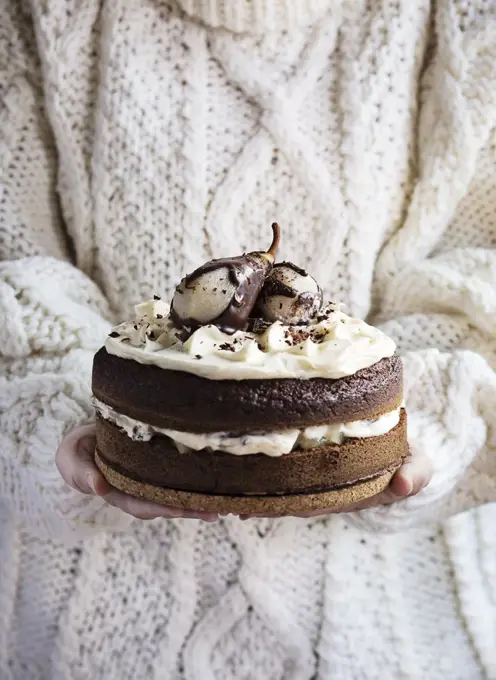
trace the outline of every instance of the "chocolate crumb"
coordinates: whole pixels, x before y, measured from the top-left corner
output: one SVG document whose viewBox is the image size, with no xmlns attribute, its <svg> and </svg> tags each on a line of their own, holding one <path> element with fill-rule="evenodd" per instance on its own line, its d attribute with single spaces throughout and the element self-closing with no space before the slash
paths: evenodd
<svg viewBox="0 0 496 680">
<path fill-rule="evenodd" d="M 163 317 L 163 315 L 161 314 L 157 314 L 156 317 L 158 319 L 162 319 Z"/>
<path fill-rule="evenodd" d="M 256 335 L 260 334 L 266 331 L 271 325 L 271 323 L 259 318 L 251 318 L 249 321 L 248 329 Z"/>
<path fill-rule="evenodd" d="M 222 291 L 222 295 L 223 293 L 225 295 L 227 292 L 226 288 L 225 290 L 224 288 Z"/>
<path fill-rule="evenodd" d="M 159 300 L 161 299 L 160 296 L 155 295 L 153 296 L 154 300 Z"/>
<path fill-rule="evenodd" d="M 199 360 L 200 359 L 202 359 L 202 356 L 198 354 L 194 356 L 196 357 L 195 358 Z"/>
<path fill-rule="evenodd" d="M 114 338 L 118 337 L 121 335 L 117 332 L 113 331 L 114 332 L 109 333 L 109 337 Z"/>
<path fill-rule="evenodd" d="M 322 343 L 326 338 L 326 333 L 321 331 L 312 331 L 310 335 L 311 340 L 316 343 Z"/>
<path fill-rule="evenodd" d="M 136 324 L 134 325 L 133 326 L 134 330 L 138 330 L 138 326 Z"/>
<path fill-rule="evenodd" d="M 234 351 L 234 349 L 233 345 L 227 342 L 225 342 L 219 346 L 219 349 L 225 351 Z"/>
</svg>

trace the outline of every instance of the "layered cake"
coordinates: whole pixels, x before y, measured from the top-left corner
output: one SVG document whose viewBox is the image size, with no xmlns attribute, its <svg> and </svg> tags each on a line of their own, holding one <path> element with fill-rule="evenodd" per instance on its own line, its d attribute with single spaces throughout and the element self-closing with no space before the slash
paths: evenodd
<svg viewBox="0 0 496 680">
<path fill-rule="evenodd" d="M 267 513 L 282 515 L 321 509 L 340 509 L 383 491 L 407 454 L 406 414 L 402 406 L 402 365 L 393 341 L 377 329 L 344 313 L 339 304 L 323 302 L 321 290 L 315 279 L 291 262 L 274 263 L 280 236 L 278 226 L 273 224 L 274 238 L 268 251 L 208 262 L 182 280 L 176 290 L 170 305 L 157 296 L 135 307 L 135 318 L 114 328 L 94 360 L 93 389 L 97 419 L 96 462 L 110 484 L 132 495 L 176 507 L 225 514 Z"/>
</svg>

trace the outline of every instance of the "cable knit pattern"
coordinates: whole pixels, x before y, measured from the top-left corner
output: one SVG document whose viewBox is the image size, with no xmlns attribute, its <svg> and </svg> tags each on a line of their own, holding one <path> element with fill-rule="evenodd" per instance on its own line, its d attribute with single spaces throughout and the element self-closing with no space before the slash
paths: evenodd
<svg viewBox="0 0 496 680">
<path fill-rule="evenodd" d="M 0 678 L 7 680 L 292 680 L 496 680 L 496 537 L 494 531 L 496 491 L 496 177 L 496 9 L 493 0 L 311 0 L 180 0 L 166 3 L 159 0 L 6 0 L 0 5 L 0 581 Z M 208 258 L 265 246 L 270 222 L 276 217 L 284 227 L 282 257 L 295 260 L 318 278 L 329 297 L 343 301 L 352 314 L 368 317 L 395 338 L 403 355 L 411 448 L 429 454 L 436 470 L 431 485 L 419 495 L 387 508 L 307 521 L 291 519 L 242 522 L 231 517 L 210 525 L 184 521 L 137 522 L 64 486 L 53 464 L 58 441 L 73 426 L 91 420 L 90 377 L 92 357 L 111 325 L 153 292 L 168 297 L 183 274 Z"/>
<path fill-rule="evenodd" d="M 188 14 L 214 27 L 224 27 L 236 32 L 245 32 L 260 33 L 266 31 L 301 28 L 308 25 L 324 14 L 331 4 L 328 0 L 259 0 L 255 2 L 251 0 L 179 0 L 179 3 Z M 333 7 L 342 1 L 338 0 Z"/>
</svg>

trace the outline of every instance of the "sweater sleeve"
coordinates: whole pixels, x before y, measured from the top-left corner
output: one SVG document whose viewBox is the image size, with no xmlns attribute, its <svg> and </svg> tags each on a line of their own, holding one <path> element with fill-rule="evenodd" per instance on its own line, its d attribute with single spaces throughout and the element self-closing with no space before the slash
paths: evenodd
<svg viewBox="0 0 496 680">
<path fill-rule="evenodd" d="M 385 324 L 382 328 L 396 340 L 402 353 L 405 381 L 405 401 L 408 413 L 408 434 L 411 453 L 425 452 L 434 464 L 434 474 L 431 482 L 420 494 L 389 506 L 361 512 L 359 521 L 374 530 L 395 531 L 422 523 L 436 522 L 479 505 L 496 501 L 496 375 L 488 360 L 496 358 L 496 344 L 493 331 L 489 334 L 472 325 L 471 317 L 457 313 L 433 313 L 409 313 Z M 456 289 L 450 288 L 443 276 L 456 273 L 439 271 L 436 285 L 420 276 L 415 281 L 405 276 L 404 287 L 410 281 L 412 298 L 428 291 L 433 307 L 442 307 L 443 293 L 447 290 L 460 299 L 468 295 L 462 276 Z M 496 296 L 493 291 L 490 314 L 496 319 Z M 397 291 L 407 296 L 408 292 L 402 285 Z M 480 253 L 480 259 L 487 262 L 487 257 Z M 435 342 L 441 349 L 429 347 Z M 471 282 L 476 283 L 479 278 L 475 275 Z M 496 275 L 492 287 L 496 291 Z M 423 348 L 415 350 L 413 344 Z M 493 277 L 496 272 L 493 261 Z"/>
<path fill-rule="evenodd" d="M 111 314 L 106 300 L 94 282 L 70 263 L 70 245 L 62 226 L 56 192 L 56 154 L 49 126 L 44 116 L 42 80 L 30 21 L 17 2 L 1 3 L 0 22 L 4 30 L 0 36 L 0 436 L 0 501 L 14 514 L 38 532 L 58 537 L 65 534 L 76 535 L 99 526 L 118 528 L 128 525 L 128 519 L 98 499 L 81 495 L 67 487 L 55 467 L 55 453 L 64 434 L 73 427 L 92 420 L 90 380 L 93 354 L 102 343 L 110 325 Z"/>
<path fill-rule="evenodd" d="M 436 18 L 438 43 L 437 53 L 425 74 L 422 107 L 419 123 L 419 151 L 418 176 L 404 225 L 386 246 L 378 265 L 379 316 L 384 331 L 395 339 L 403 358 L 410 448 L 413 454 L 421 450 L 431 458 L 435 471 L 431 483 L 418 495 L 390 506 L 359 512 L 354 520 L 374 530 L 395 531 L 418 523 L 438 521 L 478 505 L 496 501 L 496 224 L 496 185 L 494 171 L 496 160 L 496 16 L 479 12 L 475 1 L 473 12 L 456 14 L 456 3 L 440 3 Z"/>
</svg>

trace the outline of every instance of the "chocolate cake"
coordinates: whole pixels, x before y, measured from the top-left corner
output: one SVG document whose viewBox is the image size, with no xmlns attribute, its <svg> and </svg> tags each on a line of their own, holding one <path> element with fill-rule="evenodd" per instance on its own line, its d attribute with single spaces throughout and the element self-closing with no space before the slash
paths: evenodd
<svg viewBox="0 0 496 680">
<path fill-rule="evenodd" d="M 402 365 L 392 340 L 365 322 L 345 315 L 338 304 L 323 305 L 321 289 L 313 278 L 291 262 L 274 264 L 280 229 L 274 224 L 274 239 L 270 250 L 207 263 L 181 281 L 170 306 L 157 297 L 136 307 L 136 318 L 115 328 L 94 360 L 93 387 L 97 417 L 97 464 L 111 484 L 127 493 L 177 507 L 227 514 L 266 513 L 284 515 L 318 509 L 338 509 L 383 491 L 407 454 L 406 414 L 402 406 Z"/>
</svg>

